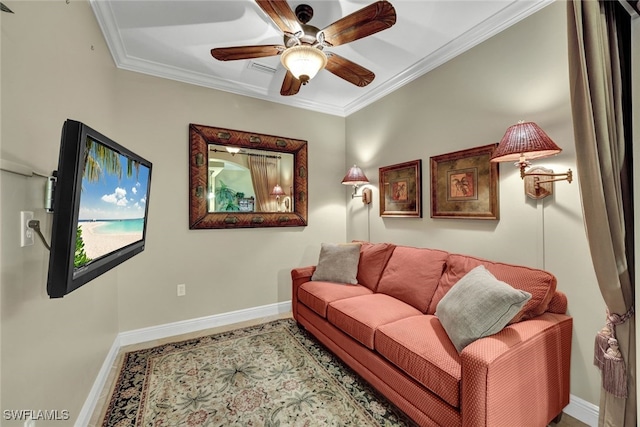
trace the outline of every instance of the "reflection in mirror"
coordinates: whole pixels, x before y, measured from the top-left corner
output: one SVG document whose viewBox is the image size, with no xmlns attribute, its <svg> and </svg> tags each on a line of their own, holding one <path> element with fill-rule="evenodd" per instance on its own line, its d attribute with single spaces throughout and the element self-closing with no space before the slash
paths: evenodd
<svg viewBox="0 0 640 427">
<path fill-rule="evenodd" d="M 279 227 L 291 227 L 306 226 L 308 206 L 307 141 L 201 125 L 189 124 L 189 188 L 189 229 L 200 229 Z"/>
<path fill-rule="evenodd" d="M 210 144 L 208 148 L 208 212 L 290 212 L 294 210 L 292 202 L 293 182 L 293 154 L 275 152 L 239 147 Z"/>
</svg>

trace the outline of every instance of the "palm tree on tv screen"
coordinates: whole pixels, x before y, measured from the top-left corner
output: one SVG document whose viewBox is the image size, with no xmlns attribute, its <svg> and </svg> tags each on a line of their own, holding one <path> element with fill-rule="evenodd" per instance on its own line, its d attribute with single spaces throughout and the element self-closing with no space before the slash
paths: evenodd
<svg viewBox="0 0 640 427">
<path fill-rule="evenodd" d="M 88 138 L 86 144 L 84 155 L 84 161 L 85 167 L 83 175 L 90 182 L 96 182 L 106 173 L 110 175 L 115 175 L 121 178 L 123 169 L 120 154 L 93 140 Z M 140 164 L 131 159 L 127 158 L 127 176 L 131 177 L 135 168 L 137 177 Z"/>
<path fill-rule="evenodd" d="M 84 153 L 84 165 L 83 178 L 85 178 L 90 182 L 98 182 L 105 174 L 117 176 L 121 179 L 123 170 L 122 163 L 122 156 L 118 153 L 95 141 L 87 137 Z M 76 232 L 76 241 L 74 265 L 77 269 L 92 260 L 87 255 L 84 248 L 84 244 L 81 227 L 78 225 Z M 131 177 L 135 168 L 137 178 L 139 171 L 139 163 L 127 158 L 126 172 L 128 177 Z"/>
</svg>

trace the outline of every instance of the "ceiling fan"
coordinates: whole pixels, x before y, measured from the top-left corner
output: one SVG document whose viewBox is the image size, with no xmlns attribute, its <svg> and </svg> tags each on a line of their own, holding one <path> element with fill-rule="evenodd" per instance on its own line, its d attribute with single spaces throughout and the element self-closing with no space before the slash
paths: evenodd
<svg viewBox="0 0 640 427">
<path fill-rule="evenodd" d="M 324 68 L 335 75 L 355 85 L 362 87 L 367 85 L 376 77 L 373 72 L 345 58 L 323 49 L 345 44 L 368 36 L 391 27 L 396 23 L 396 13 L 394 7 L 387 0 L 380 0 L 336 21 L 321 30 L 308 24 L 314 14 L 310 5 L 301 4 L 293 11 L 285 0 L 255 0 L 258 5 L 272 20 L 284 34 L 284 45 L 261 45 L 215 48 L 210 51 L 214 58 L 222 61 L 247 59 L 280 55 L 281 62 L 287 70 L 280 92 L 284 97 L 297 94 L 301 86 L 306 84 L 320 70 Z"/>
</svg>

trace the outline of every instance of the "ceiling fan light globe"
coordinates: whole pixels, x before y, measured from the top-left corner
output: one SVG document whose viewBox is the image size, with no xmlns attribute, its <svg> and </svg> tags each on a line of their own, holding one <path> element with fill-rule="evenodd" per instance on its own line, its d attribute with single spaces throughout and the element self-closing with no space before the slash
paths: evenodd
<svg viewBox="0 0 640 427">
<path fill-rule="evenodd" d="M 281 62 L 285 68 L 291 72 L 295 78 L 300 80 L 304 85 L 322 69 L 326 66 L 327 58 L 324 52 L 319 49 L 306 45 L 298 45 L 286 49 L 281 55 Z"/>
</svg>

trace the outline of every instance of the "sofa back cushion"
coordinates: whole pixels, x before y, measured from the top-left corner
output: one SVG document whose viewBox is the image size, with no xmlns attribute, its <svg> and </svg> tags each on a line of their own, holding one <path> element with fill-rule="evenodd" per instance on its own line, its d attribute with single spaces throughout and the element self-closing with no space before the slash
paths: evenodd
<svg viewBox="0 0 640 427">
<path fill-rule="evenodd" d="M 429 307 L 441 277 L 448 254 L 444 251 L 403 246 L 397 246 L 393 252 L 382 274 L 376 292 L 386 294 L 413 306 L 424 313 Z"/>
<path fill-rule="evenodd" d="M 359 265 L 358 264 L 357 279 L 358 283 L 366 287 L 375 292 L 382 274 L 396 246 L 395 244 L 387 243 L 377 243 L 361 242 Z"/>
<path fill-rule="evenodd" d="M 508 323 L 511 324 L 540 315 L 546 311 L 556 291 L 557 279 L 550 273 L 542 270 L 521 266 L 491 261 L 466 255 L 450 254 L 446 262 L 447 266 L 440 280 L 427 312 L 429 314 L 435 313 L 438 303 L 451 288 L 456 283 L 470 271 L 477 266 L 482 265 L 499 280 L 505 282 L 514 288 L 530 293 L 532 297 L 522 308 L 518 314 Z"/>
</svg>

